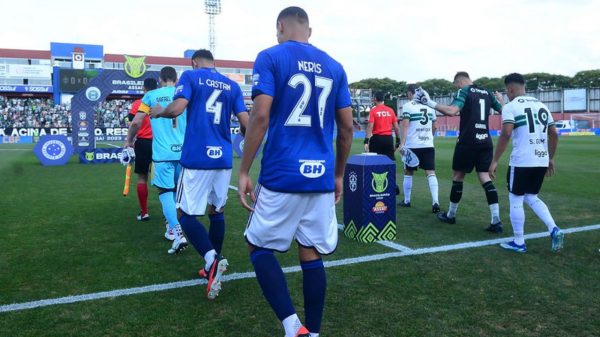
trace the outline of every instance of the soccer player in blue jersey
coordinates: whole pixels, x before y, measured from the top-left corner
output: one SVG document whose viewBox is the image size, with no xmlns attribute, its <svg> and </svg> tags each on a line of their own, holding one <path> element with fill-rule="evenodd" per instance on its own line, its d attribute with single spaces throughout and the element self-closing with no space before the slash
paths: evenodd
<svg viewBox="0 0 600 337">
<path fill-rule="evenodd" d="M 325 297 L 326 277 L 321 255 L 332 254 L 337 247 L 338 233 L 335 205 L 341 198 L 344 169 L 353 138 L 351 103 L 345 71 L 341 65 L 324 52 L 308 43 L 311 32 L 307 13 L 299 7 L 288 7 L 281 12 L 276 21 L 278 45 L 259 52 L 254 65 L 252 94 L 254 102 L 247 131 L 239 175 L 239 197 L 243 206 L 251 212 L 245 233 L 257 279 L 265 297 L 283 326 L 286 337 L 319 336 Z M 303 273 L 305 327 L 300 321 L 292 304 L 284 274 L 273 251 L 286 252 L 294 238 L 298 242 L 300 263 Z M 269 134 L 264 147 L 260 174 L 255 193 L 248 173 L 268 127 Z M 335 154 L 333 148 L 334 122 L 337 122 L 337 137 Z M 250 195 L 254 205 L 247 204 L 246 195 Z"/>
<path fill-rule="evenodd" d="M 168 117 L 173 118 L 180 115 L 187 108 L 187 124 L 180 163 L 183 168 L 177 187 L 177 205 L 179 212 L 179 220 L 188 239 L 205 260 L 205 265 L 198 274 L 208 279 L 207 297 L 214 300 L 221 288 L 221 278 L 228 265 L 228 261 L 220 255 L 225 231 L 224 207 L 226 203 L 232 168 L 232 149 L 230 123 L 231 113 L 235 113 L 242 126 L 246 128 L 248 116 L 241 89 L 238 84 L 216 71 L 212 53 L 207 50 L 197 50 L 192 57 L 193 70 L 184 71 L 177 85 L 173 102 L 163 109 L 158 106 L 152 109 L 152 117 Z M 196 216 L 206 214 L 207 205 L 210 222 L 209 234 Z"/>
<path fill-rule="evenodd" d="M 152 183 L 159 191 L 159 197 L 167 224 L 165 238 L 173 241 L 172 246 L 168 251 L 169 254 L 176 254 L 187 247 L 188 243 L 182 232 L 177 216 L 175 197 L 176 184 L 181 170 L 179 163 L 186 126 L 186 114 L 184 113 L 175 119 L 161 118 L 150 119 L 154 137 L 152 145 L 152 159 L 154 163 L 154 177 Z M 172 100 L 175 90 L 175 85 L 177 81 L 177 74 L 175 68 L 167 66 L 161 69 L 159 80 L 162 88 L 149 91 L 143 96 L 141 104 L 129 130 L 126 145 L 131 143 L 136 130 L 134 126 L 141 122 L 154 106 L 167 106 Z"/>
</svg>

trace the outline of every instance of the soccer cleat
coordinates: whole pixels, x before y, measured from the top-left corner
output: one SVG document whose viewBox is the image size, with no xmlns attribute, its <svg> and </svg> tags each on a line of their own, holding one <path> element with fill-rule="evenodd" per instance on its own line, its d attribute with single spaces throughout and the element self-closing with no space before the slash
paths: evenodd
<svg viewBox="0 0 600 337">
<path fill-rule="evenodd" d="M 520 245 L 517 244 L 513 241 L 510 242 L 506 243 L 501 243 L 500 246 L 501 247 L 505 249 L 514 251 L 520 253 L 526 253 L 527 251 L 526 244 Z"/>
<path fill-rule="evenodd" d="M 554 227 L 550 235 L 552 244 L 551 248 L 553 252 L 557 252 L 563 248 L 564 242 L 564 234 L 558 227 Z"/>
<path fill-rule="evenodd" d="M 172 247 L 168 250 L 168 254 L 172 254 L 171 255 L 180 253 L 182 251 L 187 248 L 188 244 L 188 243 L 185 237 L 180 237 L 179 239 L 175 238 L 175 239 L 172 244 Z"/>
<path fill-rule="evenodd" d="M 440 212 L 440 208 L 438 203 L 436 203 L 432 205 L 432 213 L 436 214 Z"/>
<path fill-rule="evenodd" d="M 227 270 L 228 262 L 225 258 L 220 255 L 216 255 L 209 272 L 207 276 L 208 281 L 206 290 L 207 294 L 207 298 L 213 300 L 218 296 L 221 289 L 221 281 L 223 273 Z"/>
<path fill-rule="evenodd" d="M 294 336 L 295 337 L 310 337 L 310 333 L 303 325 L 296 333 Z"/>
<path fill-rule="evenodd" d="M 499 234 L 503 232 L 502 222 L 499 222 L 495 224 L 490 224 L 486 229 L 486 231 L 493 233 Z"/>
<path fill-rule="evenodd" d="M 140 221 L 149 221 L 150 219 L 149 214 L 143 214 L 140 212 L 137 216 L 137 220 Z"/>
<path fill-rule="evenodd" d="M 402 208 L 406 208 L 411 207 L 411 206 L 410 202 L 407 203 L 403 201 L 400 201 L 397 205 L 401 207 Z"/>
<path fill-rule="evenodd" d="M 172 241 L 175 240 L 175 236 L 172 229 L 167 229 L 164 235 L 165 239 Z"/>
<path fill-rule="evenodd" d="M 437 217 L 439 220 L 448 224 L 455 224 L 456 222 L 456 218 L 454 217 L 448 217 L 446 212 L 441 212 L 441 211 L 437 213 Z"/>
</svg>

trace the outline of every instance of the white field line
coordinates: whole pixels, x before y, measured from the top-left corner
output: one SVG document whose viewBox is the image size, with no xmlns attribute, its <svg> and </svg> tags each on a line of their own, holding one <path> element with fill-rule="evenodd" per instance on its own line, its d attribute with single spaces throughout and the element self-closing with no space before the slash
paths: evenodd
<svg viewBox="0 0 600 337">
<path fill-rule="evenodd" d="M 31 149 L 0 149 L 0 151 L 34 151 Z"/>
<path fill-rule="evenodd" d="M 97 143 L 102 145 L 106 145 L 116 148 L 120 148 L 122 147 L 109 143 Z"/>
<path fill-rule="evenodd" d="M 31 309 L 48 306 L 117 297 L 152 292 L 162 291 L 198 285 L 202 284 L 206 284 L 206 280 L 200 279 L 193 280 L 174 282 L 131 288 L 123 289 L 57 298 L 3 305 L 0 306 L 0 313 Z M 344 266 L 405 256 L 411 256 L 443 252 L 494 245 L 512 240 L 512 236 L 498 239 L 470 242 L 433 247 L 412 249 L 408 251 L 402 251 L 343 259 L 324 262 L 325 267 L 329 268 L 339 266 Z M 227 275 L 222 278 L 223 282 L 227 282 L 255 277 L 255 272 L 244 272 Z M 600 224 L 587 226 L 571 228 L 562 230 L 565 234 L 572 233 L 596 230 L 600 229 Z M 532 239 L 545 237 L 550 235 L 546 232 L 525 235 L 525 239 Z M 284 273 L 300 272 L 300 265 L 283 268 Z"/>
</svg>

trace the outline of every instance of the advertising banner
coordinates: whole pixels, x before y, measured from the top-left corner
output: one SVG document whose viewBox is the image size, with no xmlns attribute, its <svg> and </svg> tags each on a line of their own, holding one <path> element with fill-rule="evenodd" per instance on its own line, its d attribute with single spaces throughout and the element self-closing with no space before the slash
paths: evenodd
<svg viewBox="0 0 600 337">
<path fill-rule="evenodd" d="M 563 91 L 564 99 L 564 104 L 563 111 L 587 111 L 587 89 L 566 89 Z"/>
<path fill-rule="evenodd" d="M 0 144 L 22 144 L 33 143 L 33 137 L 29 136 L 0 136 Z"/>
<path fill-rule="evenodd" d="M 49 65 L 38 65 L 16 64 L 7 64 L 5 68 L 0 68 L 0 76 L 10 78 L 40 79 L 44 79 L 51 80 L 52 67 Z"/>
<path fill-rule="evenodd" d="M 97 149 L 87 150 L 79 152 L 79 162 L 84 164 L 115 163 L 119 163 L 122 156 L 123 148 L 95 148 Z"/>
<path fill-rule="evenodd" d="M 23 93 L 53 93 L 53 87 L 48 85 L 49 86 L 43 85 L 0 85 L 0 92 Z"/>
<path fill-rule="evenodd" d="M 395 192 L 396 182 L 395 176 L 396 164 L 386 156 L 367 153 L 351 156 L 347 163 L 344 179 L 344 233 L 349 238 L 365 243 L 383 240 L 394 240 L 396 236 L 396 196 Z"/>
</svg>

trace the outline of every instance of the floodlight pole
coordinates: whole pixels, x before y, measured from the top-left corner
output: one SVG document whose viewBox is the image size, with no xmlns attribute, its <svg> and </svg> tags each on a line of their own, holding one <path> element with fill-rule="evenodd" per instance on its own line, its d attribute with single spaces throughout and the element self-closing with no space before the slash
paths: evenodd
<svg viewBox="0 0 600 337">
<path fill-rule="evenodd" d="M 209 17 L 209 48 L 214 55 L 215 51 L 216 42 L 215 31 L 215 16 L 221 13 L 221 0 L 205 0 L 205 12 Z"/>
</svg>

